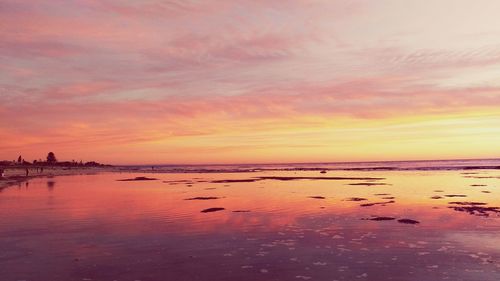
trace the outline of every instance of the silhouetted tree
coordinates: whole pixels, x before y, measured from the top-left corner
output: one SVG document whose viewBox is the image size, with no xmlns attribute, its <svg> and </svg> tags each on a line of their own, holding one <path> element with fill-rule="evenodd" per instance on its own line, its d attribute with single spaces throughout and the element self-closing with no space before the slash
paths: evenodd
<svg viewBox="0 0 500 281">
<path fill-rule="evenodd" d="M 47 156 L 47 163 L 52 164 L 56 163 L 57 161 L 55 154 L 53 152 L 49 152 Z"/>
</svg>

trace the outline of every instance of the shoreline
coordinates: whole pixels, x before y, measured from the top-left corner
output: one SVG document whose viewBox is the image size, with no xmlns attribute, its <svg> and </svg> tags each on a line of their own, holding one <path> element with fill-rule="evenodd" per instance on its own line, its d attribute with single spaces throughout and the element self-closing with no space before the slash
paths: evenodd
<svg viewBox="0 0 500 281">
<path fill-rule="evenodd" d="M 12 186 L 18 185 L 35 178 L 42 178 L 59 176 L 72 175 L 85 175 L 113 171 L 114 167 L 77 167 L 55 166 L 44 166 L 44 172 L 37 171 L 37 169 L 33 167 L 8 167 L 3 169 L 5 174 L 3 178 L 0 178 L 0 192 Z M 28 176 L 26 176 L 26 169 L 30 170 Z"/>
</svg>

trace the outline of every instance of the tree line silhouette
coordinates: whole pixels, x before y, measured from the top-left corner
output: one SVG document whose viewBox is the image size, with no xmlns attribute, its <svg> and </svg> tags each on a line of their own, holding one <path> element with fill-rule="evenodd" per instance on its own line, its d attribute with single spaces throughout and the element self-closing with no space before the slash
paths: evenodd
<svg viewBox="0 0 500 281">
<path fill-rule="evenodd" d="M 20 155 L 17 160 L 7 161 L 9 160 L 0 161 L 0 166 L 54 166 L 75 167 L 94 167 L 111 166 L 109 165 L 102 164 L 94 161 L 84 162 L 82 160 L 78 161 L 73 160 L 71 161 L 58 161 L 56 156 L 54 152 L 49 152 L 47 155 L 45 160 L 40 159 L 34 160 L 31 162 L 27 161 Z"/>
</svg>

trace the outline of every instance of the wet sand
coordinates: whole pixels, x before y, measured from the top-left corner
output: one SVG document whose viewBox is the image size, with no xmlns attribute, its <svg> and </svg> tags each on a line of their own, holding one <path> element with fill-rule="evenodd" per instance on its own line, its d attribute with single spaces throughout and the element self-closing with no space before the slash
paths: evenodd
<svg viewBox="0 0 500 281">
<path fill-rule="evenodd" d="M 460 171 L 329 171 L 325 174 L 320 171 L 264 171 L 248 173 L 119 173 L 108 170 L 102 173 L 66 175 L 33 178 L 2 190 L 0 201 L 0 280 L 80 280 L 240 280 L 430 280 L 500 280 L 500 170 L 469 171 L 466 175 Z"/>
<path fill-rule="evenodd" d="M 66 175 L 88 175 L 106 172 L 118 171 L 118 168 L 114 167 L 67 167 L 52 166 L 48 167 L 44 167 L 43 172 L 39 169 L 31 167 L 28 168 L 28 176 L 26 176 L 26 167 L 2 167 L 5 169 L 3 178 L 0 178 L 0 191 L 11 186 L 19 186 L 27 181 L 37 178 L 42 178 L 59 176 Z"/>
</svg>

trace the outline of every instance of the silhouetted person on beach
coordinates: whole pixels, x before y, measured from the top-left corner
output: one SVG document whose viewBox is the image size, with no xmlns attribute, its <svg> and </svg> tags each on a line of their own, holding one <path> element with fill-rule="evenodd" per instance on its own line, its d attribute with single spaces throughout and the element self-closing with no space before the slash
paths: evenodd
<svg viewBox="0 0 500 281">
<path fill-rule="evenodd" d="M 5 173 L 4 169 L 0 169 L 0 179 L 3 179 L 5 174 Z"/>
<path fill-rule="evenodd" d="M 26 169 L 26 178 L 29 174 L 29 169 Z"/>
</svg>

